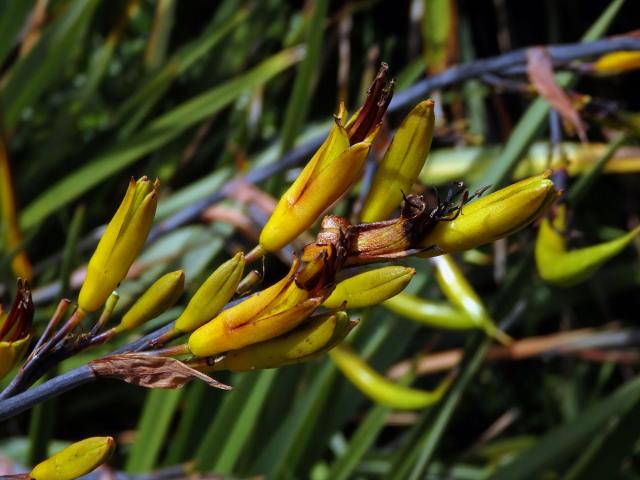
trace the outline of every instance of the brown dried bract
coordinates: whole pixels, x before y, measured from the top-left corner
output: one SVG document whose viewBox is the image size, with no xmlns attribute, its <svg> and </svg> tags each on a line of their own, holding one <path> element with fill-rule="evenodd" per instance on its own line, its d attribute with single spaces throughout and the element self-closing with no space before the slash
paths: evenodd
<svg viewBox="0 0 640 480">
<path fill-rule="evenodd" d="M 531 48 L 527 50 L 527 73 L 530 81 L 540 95 L 561 115 L 565 122 L 565 126 L 571 133 L 576 132 L 582 142 L 587 141 L 584 125 L 578 113 L 566 93 L 557 83 L 555 77 L 551 58 L 546 48 L 540 47 L 535 48 Z"/>
<path fill-rule="evenodd" d="M 89 366 L 96 376 L 116 378 L 131 384 L 151 388 L 162 388 L 171 389 L 180 388 L 192 380 L 197 379 L 202 380 L 212 387 L 230 391 L 231 387 L 216 380 L 201 372 L 196 370 L 173 358 L 156 356 L 139 353 L 128 353 L 126 354 L 113 355 L 92 361 Z"/>
</svg>

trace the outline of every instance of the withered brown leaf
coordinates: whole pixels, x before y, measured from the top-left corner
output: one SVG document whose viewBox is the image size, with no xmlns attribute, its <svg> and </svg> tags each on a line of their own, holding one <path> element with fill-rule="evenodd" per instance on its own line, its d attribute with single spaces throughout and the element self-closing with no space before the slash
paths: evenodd
<svg viewBox="0 0 640 480">
<path fill-rule="evenodd" d="M 561 116 L 565 122 L 565 126 L 570 133 L 577 133 L 581 141 L 586 142 L 587 141 L 585 129 L 584 125 L 577 111 L 566 93 L 556 81 L 553 68 L 552 60 L 546 48 L 542 47 L 536 47 L 527 49 L 527 72 L 529 80 L 540 96 L 544 98 Z"/>
<path fill-rule="evenodd" d="M 141 353 L 127 353 L 104 357 L 90 362 L 89 366 L 96 376 L 117 378 L 128 383 L 149 388 L 163 388 L 172 389 L 179 388 L 194 379 L 202 380 L 212 387 L 230 391 L 231 387 L 218 381 L 205 374 L 186 365 L 182 362 L 174 358 L 154 356 Z"/>
</svg>

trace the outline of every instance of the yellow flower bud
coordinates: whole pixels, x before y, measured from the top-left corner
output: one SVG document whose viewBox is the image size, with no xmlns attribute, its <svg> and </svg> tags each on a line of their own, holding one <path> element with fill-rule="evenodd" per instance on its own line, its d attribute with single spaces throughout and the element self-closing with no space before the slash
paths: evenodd
<svg viewBox="0 0 640 480">
<path fill-rule="evenodd" d="M 329 351 L 329 355 L 344 375 L 365 395 L 376 403 L 392 408 L 402 410 L 412 410 L 425 408 L 438 402 L 442 397 L 450 385 L 452 378 L 447 378 L 433 391 L 420 390 L 394 383 L 374 370 L 361 358 L 346 346 L 339 345 Z"/>
<path fill-rule="evenodd" d="M 459 330 L 464 330 L 476 328 L 476 322 L 465 313 L 446 302 L 426 299 L 403 292 L 387 300 L 383 304 L 384 307 L 396 313 L 416 322 L 430 327 L 437 328 Z"/>
<path fill-rule="evenodd" d="M 184 288 L 184 273 L 181 269 L 164 275 L 154 282 L 133 305 L 122 318 L 117 330 L 130 330 L 139 327 L 149 320 L 156 317 L 174 305 L 183 292 Z"/>
<path fill-rule="evenodd" d="M 418 176 L 426 161 L 433 135 L 434 123 L 434 103 L 431 99 L 420 103 L 410 111 L 398 129 L 377 171 L 362 210 L 361 216 L 362 222 L 373 222 L 386 219 L 401 203 L 403 193 L 409 193 L 412 185 Z"/>
<path fill-rule="evenodd" d="M 242 277 L 245 264 L 244 255 L 240 252 L 217 268 L 202 284 L 193 296 L 175 324 L 175 330 L 182 332 L 192 332 L 214 318 L 234 295 Z"/>
<path fill-rule="evenodd" d="M 73 444 L 51 457 L 36 465 L 30 473 L 31 477 L 35 480 L 72 480 L 88 473 L 107 461 L 114 449 L 115 443 L 112 437 L 91 437 Z"/>
<path fill-rule="evenodd" d="M 566 231 L 566 205 L 560 205 L 557 210 L 553 222 L 546 218 L 541 221 L 535 247 L 535 255 L 537 268 L 541 278 L 551 284 L 564 287 L 573 286 L 589 278 L 607 261 L 622 251 L 636 237 L 640 234 L 640 226 L 615 239 L 595 245 L 570 251 L 567 250 L 565 235 Z"/>
<path fill-rule="evenodd" d="M 593 70 L 597 73 L 605 75 L 613 75 L 629 71 L 640 69 L 640 51 L 619 51 L 606 54 L 600 57 L 593 65 Z"/>
<path fill-rule="evenodd" d="M 428 257 L 467 250 L 507 236 L 527 226 L 542 214 L 559 197 L 552 181 L 548 179 L 550 171 L 540 175 L 523 180 L 463 206 L 460 215 L 451 221 L 440 221 L 422 240 L 419 245 L 426 250 L 418 255 Z"/>
<path fill-rule="evenodd" d="M 415 273 L 415 269 L 402 266 L 388 266 L 364 272 L 353 276 L 337 284 L 333 292 L 322 305 L 328 308 L 362 308 L 376 305 L 396 295 L 406 287 Z"/>
<path fill-rule="evenodd" d="M 105 231 L 97 246 L 95 251 L 88 264 L 86 277 L 79 294 L 79 307 L 86 312 L 92 312 L 97 310 L 101 307 L 112 292 L 126 275 L 131 265 L 142 249 L 152 225 L 157 205 L 157 190 L 160 182 L 152 182 L 144 176 L 136 182 L 130 181 L 129 187 L 121 204 Z"/>
<path fill-rule="evenodd" d="M 189 350 L 196 356 L 205 357 L 240 348 L 276 337 L 293 329 L 312 313 L 326 298 L 325 293 L 298 287 L 296 273 L 300 263 L 296 260 L 287 276 L 272 286 L 259 292 L 236 305 L 222 312 L 216 317 L 193 332 L 188 341 Z"/>
<path fill-rule="evenodd" d="M 230 352 L 214 364 L 213 370 L 247 371 L 257 369 L 276 368 L 282 366 L 305 361 L 323 354 L 340 342 L 357 323 L 350 320 L 345 312 L 337 312 L 332 314 L 321 315 L 310 319 L 284 335 Z"/>
<path fill-rule="evenodd" d="M 320 215 L 342 196 L 356 181 L 360 177 L 371 143 L 371 137 L 350 147 L 348 134 L 342 123 L 343 113 L 336 121 L 331 133 L 295 181 L 280 199 L 273 213 L 261 233 L 259 243 L 266 251 L 277 251 L 314 224 Z"/>
</svg>

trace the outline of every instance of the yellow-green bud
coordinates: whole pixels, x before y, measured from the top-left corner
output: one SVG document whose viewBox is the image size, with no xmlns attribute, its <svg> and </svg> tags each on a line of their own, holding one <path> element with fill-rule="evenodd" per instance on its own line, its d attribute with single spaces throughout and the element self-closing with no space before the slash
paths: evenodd
<svg viewBox="0 0 640 480">
<path fill-rule="evenodd" d="M 247 371 L 257 369 L 275 368 L 286 365 L 302 362 L 320 355 L 326 352 L 341 341 L 358 322 L 350 321 L 346 312 L 338 312 L 331 314 L 321 315 L 310 319 L 284 335 L 230 352 L 214 365 L 213 370 Z"/>
<path fill-rule="evenodd" d="M 384 307 L 396 313 L 416 322 L 435 328 L 462 330 L 472 329 L 477 327 L 477 323 L 464 312 L 454 307 L 446 302 L 426 299 L 404 292 L 402 292 L 382 303 Z"/>
<path fill-rule="evenodd" d="M 426 408 L 440 400 L 451 382 L 451 378 L 446 378 L 434 391 L 428 391 L 416 389 L 402 385 L 393 383 L 370 367 L 364 360 L 346 346 L 340 345 L 329 351 L 329 355 L 346 377 L 365 395 L 375 402 L 391 408 L 403 410 L 410 410 Z"/>
<path fill-rule="evenodd" d="M 443 255 L 432 259 L 435 266 L 435 278 L 440 288 L 451 304 L 467 315 L 477 328 L 484 330 L 488 335 L 505 344 L 512 342 L 510 337 L 496 327 L 488 312 L 486 310 L 483 303 L 453 259 L 450 255 Z"/>
<path fill-rule="evenodd" d="M 434 123 L 434 102 L 430 99 L 422 102 L 413 108 L 405 118 L 395 134 L 391 144 L 378 168 L 362 210 L 361 217 L 362 222 L 374 222 L 387 219 L 402 201 L 402 195 L 410 192 L 412 186 L 424 165 L 432 142 Z"/>
<path fill-rule="evenodd" d="M 552 181 L 548 179 L 550 172 L 523 180 L 472 202 L 462 207 L 462 211 L 456 219 L 449 221 L 440 221 L 434 228 L 420 243 L 420 247 L 428 249 L 419 256 L 431 257 L 445 253 L 464 251 L 505 237 L 527 226 L 542 214 L 559 197 Z"/>
<path fill-rule="evenodd" d="M 217 268 L 202 284 L 193 296 L 175 324 L 175 329 L 181 332 L 191 332 L 213 319 L 229 301 L 233 297 L 242 278 L 245 264 L 244 255 L 240 252 Z"/>
<path fill-rule="evenodd" d="M 151 182 L 147 177 L 143 177 L 136 182 L 132 178 L 129 187 L 121 204 L 102 236 L 95 251 L 88 264 L 86 277 L 79 294 L 79 307 L 86 312 L 92 312 L 97 310 L 101 307 L 112 292 L 126 275 L 131 265 L 142 249 L 152 225 L 157 205 L 157 189 L 159 185 L 158 180 Z"/>
<path fill-rule="evenodd" d="M 164 275 L 154 282 L 133 305 L 122 318 L 117 330 L 130 330 L 139 327 L 149 320 L 156 317 L 174 305 L 184 291 L 184 273 L 181 269 Z"/>
<path fill-rule="evenodd" d="M 557 210 L 553 222 L 546 218 L 541 221 L 535 247 L 535 258 L 538 271 L 542 279 L 551 284 L 566 287 L 575 285 L 589 278 L 607 261 L 618 254 L 640 234 L 640 226 L 621 236 L 612 240 L 595 245 L 570 251 L 567 250 L 565 235 L 566 229 L 566 208 L 563 204 Z"/>
<path fill-rule="evenodd" d="M 415 273 L 415 269 L 402 266 L 387 266 L 360 273 L 338 283 L 330 296 L 322 305 L 328 308 L 339 308 L 343 306 L 347 308 L 362 308 L 376 305 L 394 296 L 403 290 L 408 284 Z"/>
<path fill-rule="evenodd" d="M 35 480 L 73 480 L 92 471 L 99 466 L 107 461 L 114 449 L 115 443 L 112 437 L 93 437 L 74 443 L 53 456 L 36 465 L 30 473 L 31 477 Z"/>
</svg>

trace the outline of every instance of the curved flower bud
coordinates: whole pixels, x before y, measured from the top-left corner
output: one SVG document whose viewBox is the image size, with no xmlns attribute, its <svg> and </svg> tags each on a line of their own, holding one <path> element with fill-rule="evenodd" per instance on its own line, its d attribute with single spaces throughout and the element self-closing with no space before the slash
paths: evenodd
<svg viewBox="0 0 640 480">
<path fill-rule="evenodd" d="M 526 227 L 539 217 L 558 197 L 558 192 L 549 178 L 550 172 L 528 178 L 479 199 L 464 206 L 457 217 L 448 221 L 440 221 L 434 227 L 419 243 L 420 247 L 426 249 L 420 256 L 428 257 L 467 250 L 494 241 L 512 234 Z"/>
<path fill-rule="evenodd" d="M 133 305 L 122 318 L 116 330 L 130 330 L 139 327 L 149 320 L 156 317 L 174 305 L 182 294 L 184 290 L 184 270 L 178 270 L 165 274 L 153 283 Z"/>
<path fill-rule="evenodd" d="M 175 330 L 182 332 L 192 332 L 215 317 L 229 301 L 233 297 L 242 278 L 245 264 L 243 252 L 239 252 L 235 256 L 218 267 L 201 285 L 191 299 L 175 324 Z"/>
<path fill-rule="evenodd" d="M 342 341 L 347 334 L 358 322 L 350 320 L 346 312 L 337 312 L 311 318 L 286 334 L 230 352 L 214 364 L 213 370 L 248 371 L 256 369 L 274 368 L 304 361 L 314 358 L 326 352 Z"/>
<path fill-rule="evenodd" d="M 486 334 L 505 344 L 511 343 L 511 338 L 496 327 L 489 314 L 486 310 L 483 303 L 472 287 L 466 279 L 451 256 L 447 255 L 443 255 L 432 259 L 435 266 L 435 278 L 440 288 L 451 304 L 458 308 L 461 311 L 472 321 L 474 327 L 484 330 Z"/>
<path fill-rule="evenodd" d="M 16 295 L 9 311 L 5 314 L 0 306 L 0 379 L 7 375 L 22 359 L 31 341 L 31 332 L 34 310 L 30 286 L 26 281 L 18 278 Z"/>
<path fill-rule="evenodd" d="M 113 437 L 91 437 L 73 444 L 35 466 L 30 473 L 31 477 L 35 480 L 71 480 L 77 478 L 90 472 L 107 461 L 114 449 L 115 443 Z"/>
<path fill-rule="evenodd" d="M 151 182 L 147 177 L 143 177 L 136 182 L 132 178 L 128 189 L 122 202 L 101 238 L 95 251 L 88 264 L 86 277 L 79 294 L 79 307 L 86 312 L 92 312 L 97 310 L 101 307 L 112 292 L 126 275 L 131 265 L 142 249 L 152 225 L 157 205 L 157 190 L 159 186 L 159 181 Z"/>
<path fill-rule="evenodd" d="M 307 277 L 307 271 L 315 271 L 315 263 L 311 264 L 313 268 L 298 271 L 300 263 L 296 258 L 288 275 L 270 287 L 257 293 L 238 304 L 222 312 L 216 317 L 193 332 L 189 338 L 188 345 L 190 352 L 197 356 L 205 357 L 240 348 L 276 337 L 293 329 L 311 314 L 324 300 L 329 292 L 324 286 L 323 282 L 316 284 L 316 275 L 313 276 L 314 284 L 313 288 L 307 287 L 304 282 L 300 282 L 300 277 Z"/>
<path fill-rule="evenodd" d="M 364 360 L 346 346 L 339 345 L 329 351 L 329 355 L 344 375 L 366 396 L 376 403 L 392 408 L 402 410 L 413 410 L 425 408 L 438 402 L 442 397 L 450 385 L 452 377 L 447 378 L 433 391 L 421 390 L 393 383 L 370 367 Z"/>
<path fill-rule="evenodd" d="M 434 102 L 430 99 L 422 102 L 413 108 L 405 118 L 398 129 L 379 166 L 364 204 L 361 215 L 362 222 L 373 222 L 387 219 L 401 202 L 403 197 L 403 193 L 409 193 L 412 186 L 418 176 L 426 161 L 431 145 L 434 127 Z"/>
<path fill-rule="evenodd" d="M 396 295 L 406 287 L 415 273 L 415 269 L 402 266 L 387 266 L 358 274 L 339 282 L 332 293 L 322 305 L 328 308 L 362 308 L 376 305 Z"/>
<path fill-rule="evenodd" d="M 368 152 L 392 96 L 393 84 L 386 85 L 386 74 L 388 67 L 384 64 L 369 90 L 367 99 L 363 107 L 343 126 L 346 113 L 342 105 L 332 130 L 327 138 L 294 182 L 280 199 L 267 223 L 261 232 L 259 243 L 267 251 L 276 251 L 283 247 L 315 223 L 319 216 L 339 199 L 360 178 Z"/>
<path fill-rule="evenodd" d="M 476 328 L 476 322 L 464 312 L 443 301 L 436 301 L 422 298 L 405 292 L 402 292 L 382 303 L 385 308 L 416 322 L 430 327 L 437 328 L 457 330 L 464 330 Z"/>
<path fill-rule="evenodd" d="M 640 234 L 640 225 L 626 234 L 612 240 L 595 245 L 570 251 L 567 250 L 565 235 L 567 227 L 566 222 L 566 205 L 561 205 L 556 210 L 555 217 L 552 221 L 546 218 L 541 221 L 535 247 L 535 256 L 537 268 L 541 278 L 551 284 L 564 287 L 573 286 L 589 278 L 607 261 L 619 253 L 627 246 Z"/>
</svg>

